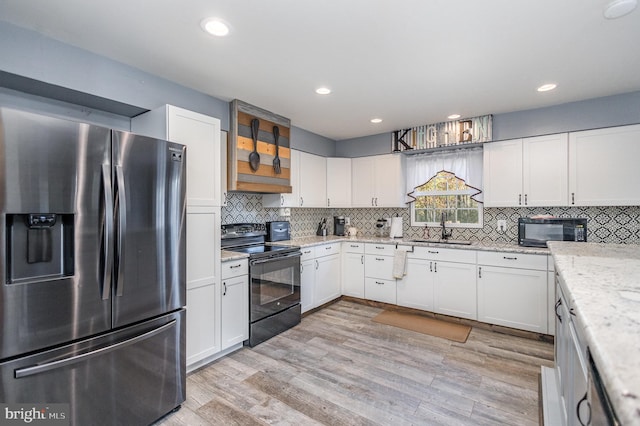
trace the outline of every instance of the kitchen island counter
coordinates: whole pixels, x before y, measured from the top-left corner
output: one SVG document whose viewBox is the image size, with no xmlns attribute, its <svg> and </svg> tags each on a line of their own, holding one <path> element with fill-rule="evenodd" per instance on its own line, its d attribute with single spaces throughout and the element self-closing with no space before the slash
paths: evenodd
<svg viewBox="0 0 640 426">
<path fill-rule="evenodd" d="M 585 340 L 595 362 L 618 417 L 622 424 L 640 424 L 640 305 L 640 245 L 631 245 L 561 242 L 550 242 L 549 247 L 555 263 L 557 272 L 562 279 L 564 292 L 569 301 L 569 305 L 574 307 L 575 319 L 584 329 Z"/>
</svg>

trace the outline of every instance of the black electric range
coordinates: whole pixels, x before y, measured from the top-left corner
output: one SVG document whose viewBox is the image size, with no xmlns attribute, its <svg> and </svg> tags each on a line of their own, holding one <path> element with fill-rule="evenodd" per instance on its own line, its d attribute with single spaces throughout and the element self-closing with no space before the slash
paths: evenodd
<svg viewBox="0 0 640 426">
<path fill-rule="evenodd" d="M 300 247 L 274 244 L 265 242 L 265 237 L 267 234 L 265 224 L 253 223 L 238 223 L 232 224 L 222 225 L 221 229 L 222 233 L 221 240 L 221 245 L 222 249 L 249 254 L 250 258 L 259 258 L 295 252 L 300 250 Z"/>
</svg>

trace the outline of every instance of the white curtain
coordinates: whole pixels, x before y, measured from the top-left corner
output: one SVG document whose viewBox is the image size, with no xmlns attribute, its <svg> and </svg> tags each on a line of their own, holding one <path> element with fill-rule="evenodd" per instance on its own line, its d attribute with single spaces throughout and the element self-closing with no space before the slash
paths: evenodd
<svg viewBox="0 0 640 426">
<path fill-rule="evenodd" d="M 416 200 L 412 195 L 417 187 L 419 187 L 426 183 L 440 171 L 446 171 L 454 174 L 459 178 L 465 181 L 467 185 L 478 191 L 471 198 L 482 203 L 483 152 L 481 148 L 476 149 L 466 149 L 449 152 L 431 153 L 413 155 L 406 158 L 406 184 L 407 204 Z"/>
</svg>

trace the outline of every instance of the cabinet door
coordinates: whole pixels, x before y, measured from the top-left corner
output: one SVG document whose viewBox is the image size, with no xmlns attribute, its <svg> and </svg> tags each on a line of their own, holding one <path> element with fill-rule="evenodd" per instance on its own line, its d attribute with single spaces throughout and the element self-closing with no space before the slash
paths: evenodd
<svg viewBox="0 0 640 426">
<path fill-rule="evenodd" d="M 566 133 L 543 136 L 523 139 L 523 205 L 530 206 L 568 206 L 568 137 Z"/>
<path fill-rule="evenodd" d="M 186 199 L 187 205 L 196 206 L 221 206 L 223 201 L 222 193 L 226 191 L 226 180 L 222 180 L 222 174 L 226 172 L 226 168 L 222 167 L 222 158 L 226 162 L 221 145 L 221 128 L 219 119 L 190 111 L 170 105 L 166 105 L 135 117 L 131 121 L 131 128 L 132 132 L 176 142 L 187 146 L 187 186 Z"/>
<path fill-rule="evenodd" d="M 569 182 L 570 204 L 582 206 L 613 206 L 640 205 L 640 167 L 638 167 L 638 158 L 640 158 L 640 125 L 634 125 L 570 133 L 569 138 Z"/>
<path fill-rule="evenodd" d="M 396 293 L 396 284 L 395 280 L 388 280 L 376 278 L 365 278 L 365 298 L 368 300 L 378 301 L 383 303 L 396 304 L 397 300 Z"/>
<path fill-rule="evenodd" d="M 433 311 L 434 305 L 433 269 L 433 261 L 421 259 L 407 258 L 406 275 L 401 279 L 397 281 L 397 305 L 429 311 Z"/>
<path fill-rule="evenodd" d="M 486 143 L 483 147 L 483 169 L 484 203 L 485 207 L 513 207 L 522 205 L 522 172 L 523 168 L 522 157 L 522 139 L 514 139 L 505 141 Z"/>
<path fill-rule="evenodd" d="M 404 174 L 404 170 L 402 166 L 403 156 L 389 153 L 389 155 L 374 156 L 374 179 L 375 185 L 374 205 L 377 207 L 406 207 L 404 200 L 405 195 Z"/>
<path fill-rule="evenodd" d="M 570 353 L 569 345 L 572 345 L 570 331 L 570 316 L 566 301 L 562 295 L 559 285 L 556 285 L 557 300 L 555 306 L 555 311 L 557 316 L 556 327 L 556 333 L 554 341 L 555 358 L 561 403 L 563 419 L 563 424 L 567 424 L 567 411 L 570 398 L 571 376 L 570 368 L 571 368 L 569 357 Z"/>
<path fill-rule="evenodd" d="M 587 396 L 588 385 L 587 378 L 587 369 L 585 355 L 575 329 L 573 321 L 569 327 L 571 343 L 569 347 L 570 354 L 569 361 L 572 370 L 570 383 L 571 391 L 571 396 L 570 401 L 567 407 L 567 419 L 569 425 L 578 425 L 589 424 L 588 419 L 590 419 L 590 407 L 588 407 Z"/>
<path fill-rule="evenodd" d="M 365 276 L 367 277 L 378 278 L 388 280 L 393 280 L 393 262 L 394 258 L 391 256 L 387 256 L 368 254 L 365 257 Z"/>
<path fill-rule="evenodd" d="M 280 207 L 300 207 L 300 191 L 299 193 L 300 185 L 300 151 L 291 149 L 290 154 L 290 180 L 292 189 L 292 193 L 274 194 L 263 194 L 262 199 L 263 207 L 279 208 Z"/>
<path fill-rule="evenodd" d="M 315 259 L 309 259 L 301 262 L 301 309 L 302 313 L 314 308 L 316 305 L 314 304 L 315 282 Z"/>
<path fill-rule="evenodd" d="M 220 215 L 216 213 L 210 212 L 208 208 L 196 207 L 187 206 L 186 224 L 186 269 L 187 289 L 215 283 L 219 282 L 220 273 L 219 268 Z"/>
<path fill-rule="evenodd" d="M 528 270 L 479 265 L 478 270 L 478 321 L 541 333 L 547 333 L 547 271 Z"/>
<path fill-rule="evenodd" d="M 168 106 L 168 140 L 187 145 L 187 205 L 220 206 L 222 202 L 220 144 L 220 120 L 218 119 L 172 106 Z"/>
<path fill-rule="evenodd" d="M 249 309 L 248 278 L 247 274 L 223 280 L 221 290 L 221 350 L 222 350 L 247 340 L 249 336 Z"/>
<path fill-rule="evenodd" d="M 351 207 L 351 158 L 326 158 L 327 170 L 327 207 Z"/>
<path fill-rule="evenodd" d="M 374 157 L 361 157 L 352 159 L 352 178 L 351 182 L 352 186 L 352 207 L 374 207 L 375 192 L 374 187 L 375 183 L 374 178 Z"/>
<path fill-rule="evenodd" d="M 315 259 L 316 265 L 315 292 L 314 295 L 314 305 L 319 306 L 341 296 L 341 282 L 340 255 L 336 254 Z"/>
<path fill-rule="evenodd" d="M 300 152 L 299 187 L 300 207 L 326 207 L 326 158 L 308 153 Z"/>
<path fill-rule="evenodd" d="M 187 299 L 186 348 L 186 364 L 189 366 L 210 356 L 220 351 L 220 346 L 221 342 L 219 333 L 220 321 L 216 314 L 218 310 L 215 305 L 218 300 L 218 288 L 217 284 L 212 284 L 189 289 L 187 291 Z"/>
<path fill-rule="evenodd" d="M 342 293 L 345 295 L 360 298 L 364 298 L 364 254 L 360 253 L 345 252 L 343 255 L 343 264 Z"/>
<path fill-rule="evenodd" d="M 477 320 L 477 312 L 476 265 L 472 264 L 468 264 L 447 262 L 433 262 L 434 278 L 434 312 L 464 318 Z"/>
</svg>

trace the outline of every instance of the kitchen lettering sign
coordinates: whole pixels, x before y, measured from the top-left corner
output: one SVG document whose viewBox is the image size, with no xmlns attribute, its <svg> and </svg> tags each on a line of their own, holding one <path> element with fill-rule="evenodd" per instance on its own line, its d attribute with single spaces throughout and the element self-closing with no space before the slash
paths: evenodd
<svg viewBox="0 0 640 426">
<path fill-rule="evenodd" d="M 291 193 L 290 171 L 291 165 L 290 136 L 291 125 L 289 119 L 239 100 L 235 100 L 231 102 L 230 127 L 228 142 L 228 191 L 237 191 L 267 193 Z"/>
<path fill-rule="evenodd" d="M 483 143 L 492 140 L 492 114 L 454 121 L 450 121 L 431 124 L 405 129 L 393 131 L 391 135 L 392 152 L 399 152 L 416 151 L 421 150 Z"/>
</svg>

